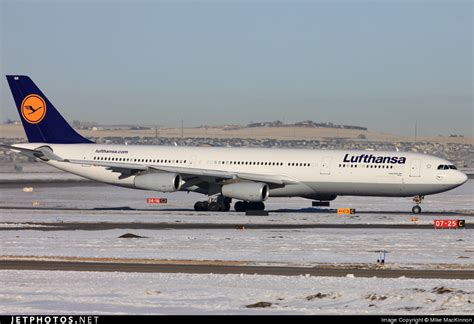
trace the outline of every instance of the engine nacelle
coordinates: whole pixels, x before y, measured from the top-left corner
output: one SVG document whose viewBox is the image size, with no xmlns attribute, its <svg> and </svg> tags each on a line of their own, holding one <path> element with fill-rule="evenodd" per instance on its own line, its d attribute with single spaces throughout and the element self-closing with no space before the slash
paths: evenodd
<svg viewBox="0 0 474 324">
<path fill-rule="evenodd" d="M 134 186 L 139 189 L 150 190 L 164 192 L 173 192 L 179 190 L 181 186 L 181 176 L 177 174 L 171 173 L 149 173 L 145 174 L 139 175 L 134 178 Z"/>
<path fill-rule="evenodd" d="M 229 184 L 222 186 L 221 191 L 225 197 L 238 199 L 253 202 L 259 202 L 264 201 L 268 198 L 269 194 L 269 189 L 268 185 L 263 183 L 242 182 L 240 183 L 235 183 Z"/>
</svg>

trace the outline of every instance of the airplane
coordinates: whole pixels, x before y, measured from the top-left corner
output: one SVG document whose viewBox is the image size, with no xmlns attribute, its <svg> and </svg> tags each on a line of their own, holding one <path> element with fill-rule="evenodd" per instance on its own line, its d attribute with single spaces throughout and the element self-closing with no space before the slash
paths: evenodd
<svg viewBox="0 0 474 324">
<path fill-rule="evenodd" d="M 413 213 L 417 214 L 421 212 L 420 204 L 425 196 L 447 191 L 466 183 L 468 177 L 447 160 L 430 155 L 410 152 L 347 150 L 251 148 L 158 146 L 152 145 L 112 145 L 95 143 L 77 133 L 67 122 L 43 93 L 27 75 L 6 75 L 7 79 L 29 143 L 0 146 L 32 158 L 64 171 L 99 182 L 129 188 L 162 192 L 186 191 L 199 193 L 208 196 L 207 200 L 195 202 L 195 211 L 230 211 L 232 200 L 237 200 L 233 208 L 239 212 L 265 209 L 265 201 L 270 197 L 303 197 L 326 206 L 338 196 L 414 197 Z M 33 105 L 44 107 L 41 114 L 28 116 L 21 112 Z"/>
</svg>

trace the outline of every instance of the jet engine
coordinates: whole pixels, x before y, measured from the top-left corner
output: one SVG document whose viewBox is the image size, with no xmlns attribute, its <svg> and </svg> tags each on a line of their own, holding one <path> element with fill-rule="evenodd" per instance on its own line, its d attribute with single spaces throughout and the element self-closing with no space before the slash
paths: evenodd
<svg viewBox="0 0 474 324">
<path fill-rule="evenodd" d="M 139 175 L 134 178 L 134 186 L 139 189 L 150 190 L 164 192 L 172 192 L 176 191 L 180 189 L 182 180 L 180 175 L 173 173 L 149 173 L 145 174 Z"/>
<path fill-rule="evenodd" d="M 269 194 L 269 188 L 267 184 L 262 183 L 244 182 L 239 183 L 235 183 L 229 184 L 222 186 L 221 191 L 224 196 L 230 198 L 238 199 L 253 202 L 259 202 L 264 201 L 268 198 Z"/>
</svg>

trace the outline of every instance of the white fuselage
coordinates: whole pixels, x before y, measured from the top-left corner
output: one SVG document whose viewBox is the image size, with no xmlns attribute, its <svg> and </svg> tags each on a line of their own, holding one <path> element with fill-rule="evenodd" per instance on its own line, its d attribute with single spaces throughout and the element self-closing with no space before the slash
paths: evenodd
<svg viewBox="0 0 474 324">
<path fill-rule="evenodd" d="M 294 184 L 271 188 L 269 196 L 278 197 L 298 196 L 312 199 L 327 200 L 332 196 L 339 195 L 371 196 L 408 196 L 433 194 L 453 189 L 466 181 L 467 177 L 461 172 L 453 169 L 439 170 L 437 166 L 452 164 L 445 160 L 431 155 L 405 152 L 338 150 L 318 150 L 296 149 L 194 147 L 90 144 L 61 144 L 30 143 L 15 145 L 19 147 L 33 149 L 43 146 L 49 146 L 56 154 L 64 159 L 104 161 L 151 166 L 164 166 L 216 170 L 278 176 L 294 180 Z M 133 177 L 120 177 L 120 173 L 110 171 L 107 167 L 76 164 L 54 161 L 47 161 L 46 163 L 59 169 L 100 182 L 131 188 L 135 187 Z M 198 188 L 189 187 L 184 190 L 200 192 Z"/>
</svg>

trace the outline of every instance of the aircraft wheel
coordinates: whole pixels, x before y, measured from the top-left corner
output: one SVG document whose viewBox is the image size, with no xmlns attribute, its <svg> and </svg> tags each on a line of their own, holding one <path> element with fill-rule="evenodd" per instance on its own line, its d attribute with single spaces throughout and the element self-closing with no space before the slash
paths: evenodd
<svg viewBox="0 0 474 324">
<path fill-rule="evenodd" d="M 422 210 L 420 206 L 417 205 L 412 208 L 412 213 L 417 214 L 421 213 Z"/>
<path fill-rule="evenodd" d="M 205 211 L 207 210 L 207 206 L 205 206 L 204 202 L 199 201 L 195 203 L 194 208 L 195 211 Z"/>
<path fill-rule="evenodd" d="M 262 202 L 258 202 L 254 204 L 255 211 L 256 210 L 265 210 L 265 204 Z"/>
<path fill-rule="evenodd" d="M 230 203 L 226 202 L 224 204 L 224 210 L 222 211 L 229 211 L 231 207 Z"/>
<path fill-rule="evenodd" d="M 235 203 L 234 206 L 235 211 L 240 212 L 245 212 L 246 208 L 247 210 L 247 205 L 246 203 L 242 201 L 239 201 Z"/>
<path fill-rule="evenodd" d="M 214 212 L 220 211 L 222 210 L 221 206 L 222 208 L 221 204 L 215 202 L 211 202 L 209 205 L 209 206 L 208 210 Z"/>
</svg>

